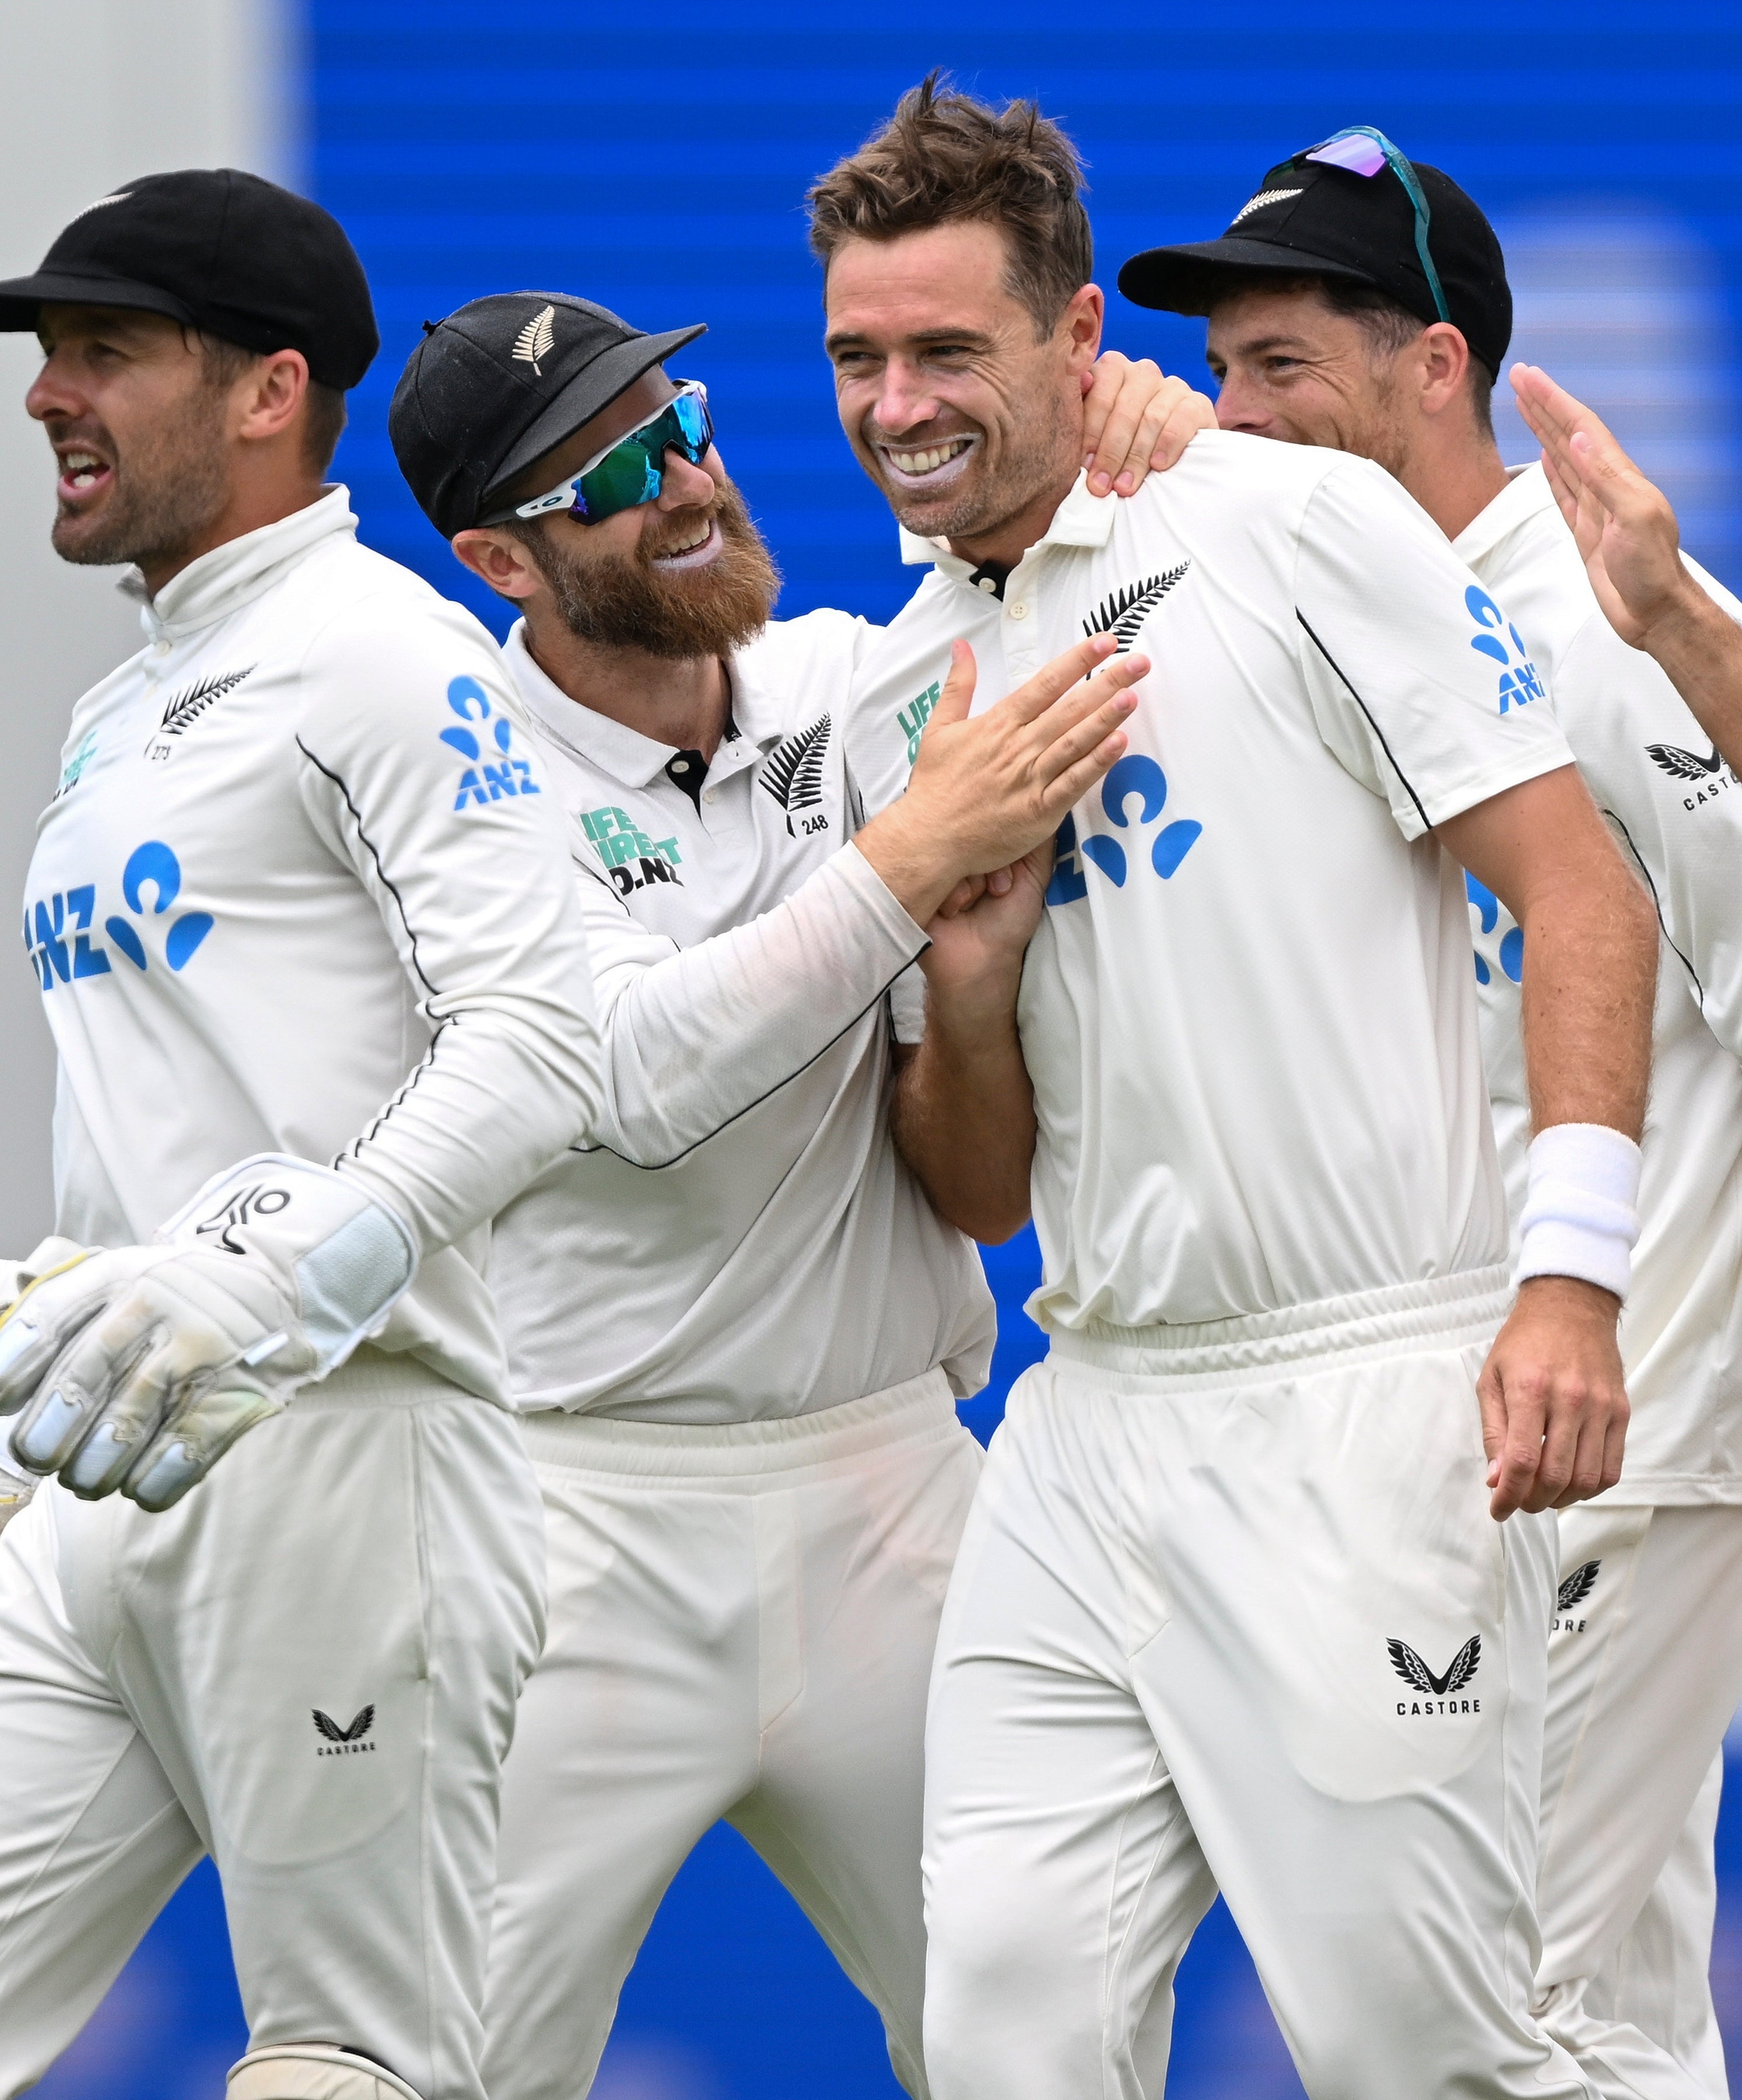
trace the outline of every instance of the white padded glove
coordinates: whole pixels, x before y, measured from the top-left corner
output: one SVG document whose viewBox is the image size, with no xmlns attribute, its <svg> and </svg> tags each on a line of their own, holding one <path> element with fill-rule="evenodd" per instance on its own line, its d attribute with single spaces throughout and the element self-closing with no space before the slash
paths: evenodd
<svg viewBox="0 0 1742 2100">
<path fill-rule="evenodd" d="M 0 1320 L 0 1414 L 25 1410 L 11 1438 L 11 1461 L 37 1474 L 56 1472 L 74 1493 L 93 1500 L 119 1489 L 149 1511 L 164 1510 L 179 1499 L 244 1433 L 285 1406 L 299 1385 L 324 1376 L 381 1324 L 416 1269 L 416 1246 L 404 1220 L 356 1180 L 307 1162 L 269 1154 L 248 1159 L 213 1179 L 143 1247 L 79 1250 L 26 1287 Z"/>
</svg>

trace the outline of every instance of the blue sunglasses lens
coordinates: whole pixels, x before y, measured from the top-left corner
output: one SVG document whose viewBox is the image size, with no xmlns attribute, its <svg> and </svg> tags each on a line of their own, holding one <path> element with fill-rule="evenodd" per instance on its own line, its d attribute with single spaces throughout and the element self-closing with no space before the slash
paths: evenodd
<svg viewBox="0 0 1742 2100">
<path fill-rule="evenodd" d="M 704 395 L 697 390 L 680 395 L 651 422 L 624 439 L 576 483 L 572 514 L 588 523 L 597 523 L 620 511 L 655 501 L 662 490 L 666 451 L 675 448 L 690 465 L 699 464 L 712 443 L 713 430 Z"/>
</svg>

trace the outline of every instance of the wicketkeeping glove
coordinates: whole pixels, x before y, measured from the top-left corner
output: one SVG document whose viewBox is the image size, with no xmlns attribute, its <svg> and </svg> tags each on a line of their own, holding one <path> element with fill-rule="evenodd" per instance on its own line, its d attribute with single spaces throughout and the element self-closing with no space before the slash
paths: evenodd
<svg viewBox="0 0 1742 2100">
<path fill-rule="evenodd" d="M 243 1162 L 211 1180 L 143 1246 L 108 1251 L 73 1248 L 64 1264 L 33 1281 L 0 1318 L 0 1415 L 25 1409 L 10 1439 L 12 1461 L 37 1474 L 56 1472 L 74 1493 L 92 1500 L 120 1489 L 148 1511 L 164 1510 L 179 1499 L 244 1433 L 285 1406 L 298 1386 L 325 1375 L 383 1322 L 416 1269 L 416 1246 L 403 1220 L 355 1179 L 304 1161 L 267 1154 Z"/>
</svg>

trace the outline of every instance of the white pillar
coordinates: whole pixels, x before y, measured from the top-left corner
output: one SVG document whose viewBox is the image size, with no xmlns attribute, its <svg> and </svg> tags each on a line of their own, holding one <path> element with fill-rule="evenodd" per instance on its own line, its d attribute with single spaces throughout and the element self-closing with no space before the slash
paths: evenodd
<svg viewBox="0 0 1742 2100">
<path fill-rule="evenodd" d="M 0 278 L 33 270 L 54 235 L 81 208 L 132 177 L 182 166 L 232 165 L 298 184 L 302 68 L 291 30 L 294 1 L 190 0 L 55 0 L 53 6 L 8 8 L 0 74 Z M 52 791 L 69 709 L 80 693 L 139 646 L 138 613 L 113 589 L 119 570 L 71 567 L 52 554 L 47 535 L 54 510 L 52 458 L 40 428 L 25 417 L 21 399 L 41 360 L 33 338 L 0 334 L 0 1256 L 24 1254 L 51 1224 L 49 1130 L 53 1060 L 37 991 L 19 938 L 24 880 L 37 815 Z"/>
</svg>

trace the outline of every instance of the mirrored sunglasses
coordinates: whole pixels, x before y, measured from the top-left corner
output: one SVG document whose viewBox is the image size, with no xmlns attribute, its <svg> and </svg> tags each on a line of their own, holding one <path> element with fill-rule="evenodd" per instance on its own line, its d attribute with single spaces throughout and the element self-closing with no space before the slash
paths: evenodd
<svg viewBox="0 0 1742 2100">
<path fill-rule="evenodd" d="M 675 449 L 689 465 L 699 465 L 713 442 L 714 430 L 708 407 L 705 386 L 699 382 L 678 382 L 680 390 L 673 399 L 555 488 L 485 523 L 500 522 L 510 515 L 528 519 L 564 513 L 587 523 L 596 523 L 617 513 L 658 500 L 662 491 L 667 452 Z"/>
</svg>

